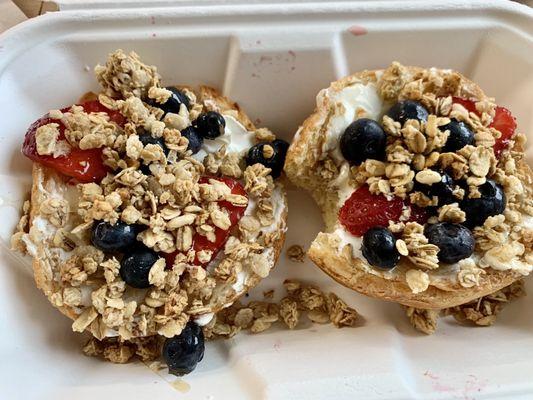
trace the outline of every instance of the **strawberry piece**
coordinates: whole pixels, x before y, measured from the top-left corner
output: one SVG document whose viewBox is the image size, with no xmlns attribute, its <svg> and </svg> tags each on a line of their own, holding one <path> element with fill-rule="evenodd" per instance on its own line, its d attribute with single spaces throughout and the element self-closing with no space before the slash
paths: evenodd
<svg viewBox="0 0 533 400">
<path fill-rule="evenodd" d="M 362 236 L 369 229 L 377 226 L 388 227 L 389 221 L 398 222 L 402 214 L 403 206 L 411 206 L 411 216 L 409 220 L 424 224 L 428 218 L 428 214 L 425 209 L 412 205 L 398 197 L 394 197 L 390 202 L 384 195 L 377 195 L 370 193 L 368 186 L 365 185 L 356 190 L 345 202 L 339 213 L 339 219 L 342 225 L 352 234 L 356 236 Z"/>
<path fill-rule="evenodd" d="M 212 256 L 207 262 L 201 263 L 196 257 L 195 262 L 196 265 L 206 265 L 215 258 L 218 253 L 223 247 L 229 237 L 233 227 L 237 224 L 244 214 L 246 207 L 237 207 L 227 201 L 219 201 L 218 203 L 221 209 L 227 210 L 231 224 L 230 228 L 227 230 L 215 227 L 214 231 L 216 239 L 214 242 L 209 241 L 206 236 L 203 236 L 197 233 L 193 237 L 193 249 L 197 252 L 204 250 L 212 251 Z M 231 193 L 248 197 L 244 187 L 237 181 L 233 179 L 220 177 L 202 177 L 199 181 L 200 184 L 204 183 L 208 183 L 211 178 L 223 182 L 231 189 Z M 177 252 L 167 254 L 163 254 L 168 267 L 172 266 L 177 253 Z"/>
<path fill-rule="evenodd" d="M 103 163 L 102 156 L 102 149 L 95 149 L 83 150 L 76 148 L 72 148 L 69 154 L 55 158 L 51 155 L 39 155 L 37 151 L 35 134 L 38 128 L 49 123 L 58 123 L 60 133 L 58 140 L 65 140 L 64 132 L 66 128 L 60 121 L 52 119 L 47 114 L 32 124 L 26 134 L 22 149 L 23 154 L 32 160 L 55 170 L 82 183 L 94 182 L 98 182 L 106 176 L 108 169 Z M 117 111 L 110 110 L 104 106 L 99 101 L 95 100 L 81 104 L 86 113 L 104 112 L 108 114 L 111 120 L 120 126 L 124 125 L 125 121 L 124 117 Z M 60 110 L 67 113 L 71 108 L 67 108 Z"/>
<path fill-rule="evenodd" d="M 511 140 L 517 127 L 516 120 L 509 110 L 503 107 L 497 106 L 495 111 L 495 115 L 491 126 L 501 132 L 501 137 L 497 139 L 494 148 L 493 146 L 496 157 L 500 156 L 503 150 L 504 150 L 508 147 Z"/>
<path fill-rule="evenodd" d="M 496 157 L 500 156 L 502 151 L 506 149 L 517 127 L 516 120 L 509 110 L 498 105 L 495 110 L 495 115 L 490 127 L 494 128 L 500 132 L 501 132 L 501 137 L 497 139 L 495 145 L 493 146 Z M 463 105 L 468 111 L 480 115 L 480 114 L 476 109 L 474 101 L 457 97 L 453 97 L 453 102 Z"/>
<path fill-rule="evenodd" d="M 455 97 L 452 97 L 452 102 L 455 103 L 460 104 L 470 112 L 471 112 L 475 113 L 479 115 L 479 114 L 475 106 L 475 101 L 470 100 L 463 98 L 457 97 L 453 96 Z"/>
</svg>

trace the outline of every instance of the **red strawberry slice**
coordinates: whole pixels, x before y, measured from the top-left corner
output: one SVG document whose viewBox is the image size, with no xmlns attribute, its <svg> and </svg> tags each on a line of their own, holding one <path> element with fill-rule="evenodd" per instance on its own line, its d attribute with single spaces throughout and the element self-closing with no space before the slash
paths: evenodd
<svg viewBox="0 0 533 400">
<path fill-rule="evenodd" d="M 493 146 L 496 157 L 500 156 L 503 150 L 507 148 L 513 136 L 517 126 L 515 117 L 511 113 L 509 110 L 503 107 L 497 106 L 495 111 L 495 115 L 493 121 L 490 126 L 496 129 L 501 132 L 501 137 L 497 139 L 495 145 Z"/>
<path fill-rule="evenodd" d="M 215 257 L 225 244 L 234 226 L 237 224 L 244 214 L 246 207 L 237 207 L 227 201 L 219 201 L 218 203 L 220 207 L 228 212 L 231 225 L 229 229 L 224 230 L 215 226 L 215 242 L 211 242 L 206 237 L 196 233 L 193 237 L 193 249 L 197 252 L 201 250 L 207 250 L 212 251 L 212 256 L 208 261 L 203 263 L 203 265 L 207 265 Z M 213 177 L 202 177 L 199 181 L 200 184 L 205 183 L 209 183 L 209 179 L 215 179 L 226 184 L 231 189 L 231 193 L 244 196 L 248 198 L 247 194 L 242 185 L 238 181 L 229 178 Z M 177 252 L 168 254 L 164 254 L 168 267 L 172 266 L 177 253 Z M 198 265 L 202 265 L 196 257 L 195 264 Z"/>
<path fill-rule="evenodd" d="M 106 176 L 108 169 L 103 163 L 102 156 L 102 149 L 95 149 L 83 150 L 76 148 L 72 148 L 69 154 L 55 158 L 50 155 L 39 155 L 37 151 L 35 135 L 38 127 L 51 123 L 55 123 L 59 124 L 59 140 L 65 140 L 64 132 L 66 128 L 60 121 L 52 119 L 47 114 L 32 124 L 26 134 L 22 149 L 23 154 L 32 160 L 38 162 L 80 182 L 84 183 L 93 182 L 98 182 Z M 86 113 L 104 112 L 108 114 L 111 120 L 120 126 L 124 125 L 125 121 L 124 117 L 117 111 L 110 110 L 103 105 L 99 101 L 95 100 L 81 104 Z M 67 108 L 60 110 L 67 113 L 71 108 Z"/>
<path fill-rule="evenodd" d="M 352 234 L 356 236 L 362 236 L 369 229 L 376 226 L 388 227 L 389 221 L 398 222 L 402 214 L 403 206 L 411 206 L 411 216 L 409 220 L 424 224 L 427 220 L 429 216 L 425 209 L 412 205 L 398 197 L 394 197 L 390 202 L 384 195 L 377 195 L 370 193 L 368 186 L 365 185 L 356 190 L 345 202 L 339 213 L 339 219 L 342 225 Z"/>
<path fill-rule="evenodd" d="M 516 120 L 509 110 L 498 105 L 495 110 L 495 116 L 490 126 L 501 132 L 501 137 L 497 139 L 495 145 L 493 146 L 496 157 L 500 156 L 502 151 L 506 149 L 517 127 Z M 476 109 L 474 101 L 457 97 L 453 97 L 453 102 L 463 105 L 469 112 L 473 112 L 480 116 L 480 114 Z"/>
</svg>

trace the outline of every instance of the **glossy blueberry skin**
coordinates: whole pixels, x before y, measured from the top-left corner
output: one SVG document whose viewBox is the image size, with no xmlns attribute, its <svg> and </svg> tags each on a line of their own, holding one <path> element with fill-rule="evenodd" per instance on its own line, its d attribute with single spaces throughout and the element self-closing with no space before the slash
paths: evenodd
<svg viewBox="0 0 533 400">
<path fill-rule="evenodd" d="M 460 204 L 460 208 L 466 213 L 466 220 L 463 224 L 471 229 L 477 226 L 481 226 L 489 216 L 498 215 L 504 213 L 506 202 L 506 197 L 502 187 L 494 181 L 489 179 L 486 183 L 482 185 L 478 188 L 481 194 L 481 198 L 468 198 L 468 190 Z"/>
<path fill-rule="evenodd" d="M 246 157 L 246 164 L 249 166 L 259 163 L 272 170 L 271 174 L 274 179 L 278 178 L 280 176 L 283 169 L 287 151 L 289 145 L 285 140 L 278 139 L 270 143 L 266 142 L 258 143 L 250 148 Z M 263 154 L 263 149 L 265 145 L 269 145 L 274 149 L 274 154 L 269 158 L 265 158 Z"/>
<path fill-rule="evenodd" d="M 148 144 L 152 144 L 159 145 L 163 150 L 166 156 L 169 152 L 168 146 L 167 148 L 162 137 L 158 138 L 154 138 L 150 133 L 139 133 L 139 139 L 144 147 Z M 151 175 L 149 165 L 142 163 L 139 168 L 142 173 L 146 175 Z"/>
<path fill-rule="evenodd" d="M 188 98 L 183 92 L 178 89 L 174 87 L 167 87 L 166 89 L 172 92 L 172 94 L 170 97 L 165 103 L 161 104 L 152 99 L 150 99 L 147 101 L 151 106 L 159 108 L 163 110 L 165 114 L 170 113 L 179 114 L 181 104 L 184 104 L 189 110 L 190 106 L 190 103 Z"/>
<path fill-rule="evenodd" d="M 136 237 L 140 230 L 138 226 L 133 225 L 129 225 L 121 221 L 118 221 L 113 225 L 108 222 L 102 221 L 98 221 L 93 224 L 91 237 L 91 241 L 94 246 L 102 251 L 111 252 L 122 252 L 134 246 L 137 242 Z"/>
<path fill-rule="evenodd" d="M 121 278 L 130 286 L 136 288 L 147 288 L 151 286 L 148 279 L 149 273 L 153 265 L 159 258 L 158 254 L 152 250 L 147 248 L 140 244 L 138 247 L 125 255 L 121 262 L 120 273 Z"/>
<path fill-rule="evenodd" d="M 204 337 L 202 328 L 190 320 L 181 333 L 181 334 L 165 340 L 162 351 L 163 357 L 168 366 L 170 373 L 179 376 L 185 375 L 193 371 L 199 362 L 203 359 L 205 346 L 204 345 Z"/>
<path fill-rule="evenodd" d="M 403 126 L 403 123 L 410 119 L 413 119 L 426 122 L 429 114 L 426 108 L 419 102 L 411 100 L 403 100 L 405 101 L 400 101 L 390 108 L 387 115 L 394 120 L 400 122 Z"/>
<path fill-rule="evenodd" d="M 396 247 L 396 239 L 390 230 L 382 227 L 372 227 L 363 235 L 362 248 L 362 252 L 368 263 L 373 266 L 385 269 L 392 269 L 397 265 L 400 259 L 400 255 Z"/>
<path fill-rule="evenodd" d="M 167 155 L 168 155 L 169 150 L 167 146 L 166 146 L 163 138 L 161 137 L 157 138 L 153 137 L 150 133 L 143 133 L 139 135 L 139 139 L 143 145 L 144 147 L 148 144 L 152 144 L 159 145 L 163 150 L 166 156 Z"/>
<path fill-rule="evenodd" d="M 455 152 L 460 149 L 467 145 L 473 144 L 474 140 L 474 134 L 472 130 L 463 122 L 458 121 L 455 119 L 451 119 L 450 123 L 444 126 L 440 127 L 441 131 L 449 130 L 450 133 L 442 152 Z"/>
<path fill-rule="evenodd" d="M 214 111 L 210 111 L 202 114 L 195 120 L 195 126 L 199 134 L 205 139 L 214 139 L 224 134 L 225 125 L 225 121 L 224 117 L 220 114 Z"/>
<path fill-rule="evenodd" d="M 431 198 L 434 196 L 437 196 L 439 200 L 438 205 L 440 206 L 453 203 L 459 200 L 453 195 L 453 191 L 455 187 L 455 183 L 451 176 L 445 172 L 441 171 L 437 171 L 441 174 L 441 181 L 430 185 L 423 184 L 415 180 L 413 191 L 419 191 Z"/>
<path fill-rule="evenodd" d="M 466 227 L 460 224 L 455 224 L 447 222 L 441 222 L 439 223 L 426 225 L 424 233 L 430 243 L 435 245 L 439 248 L 438 257 L 439 261 L 445 263 L 452 264 L 471 256 L 474 250 L 475 244 L 475 240 L 471 231 Z"/>
<path fill-rule="evenodd" d="M 182 136 L 187 138 L 189 142 L 187 150 L 191 150 L 192 154 L 195 154 L 199 152 L 203 143 L 203 138 L 192 125 L 180 131 Z"/>
<path fill-rule="evenodd" d="M 368 159 L 382 160 L 385 156 L 386 138 L 386 134 L 379 124 L 375 121 L 367 118 L 361 118 L 351 123 L 345 130 L 340 139 L 340 148 L 344 158 L 350 163 L 358 165 Z"/>
<path fill-rule="evenodd" d="M 273 141 L 272 144 L 278 151 L 285 155 L 286 155 L 287 152 L 290 145 L 289 144 L 287 141 L 281 139 L 277 139 Z"/>
</svg>

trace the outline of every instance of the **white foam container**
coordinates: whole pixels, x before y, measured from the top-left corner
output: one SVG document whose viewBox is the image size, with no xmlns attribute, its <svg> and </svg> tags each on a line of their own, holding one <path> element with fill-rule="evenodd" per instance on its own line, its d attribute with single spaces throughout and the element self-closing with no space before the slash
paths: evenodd
<svg viewBox="0 0 533 400">
<path fill-rule="evenodd" d="M 178 399 L 495 399 L 533 399 L 533 297 L 524 298 L 509 306 L 492 328 L 462 328 L 451 319 L 442 319 L 437 334 L 427 337 L 412 330 L 398 305 L 370 299 L 341 288 L 309 262 L 294 265 L 283 256 L 276 270 L 249 298 L 260 298 L 263 290 L 280 287 L 284 277 L 294 277 L 318 284 L 341 295 L 364 316 L 365 323 L 353 330 L 306 324 L 294 331 L 271 330 L 259 335 L 241 334 L 231 340 L 208 344 L 204 360 L 194 373 L 184 378 L 191 388 L 183 394 L 168 384 L 175 379 L 167 374 L 157 375 L 142 364 L 114 365 L 80 355 L 82 337 L 70 332 L 70 322 L 53 309 L 21 266 L 21 259 L 7 251 L 7 243 L 17 219 L 20 203 L 29 187 L 30 164 L 18 153 L 26 127 L 49 109 L 71 104 L 85 91 L 97 88 L 91 69 L 116 47 L 139 52 L 145 62 L 157 65 L 166 83 L 210 83 L 241 104 L 253 119 L 289 140 L 300 122 L 313 110 L 315 94 L 332 81 L 354 71 L 384 67 L 395 59 L 407 64 L 453 68 L 478 82 L 485 91 L 514 112 L 520 128 L 533 139 L 533 12 L 526 7 L 504 1 L 318 2 L 226 1 L 221 5 L 213 1 L 150 2 L 128 1 L 129 10 L 122 9 L 123 3 L 95 1 L 60 1 L 63 10 L 28 21 L 0 36 L 0 222 L 1 253 L 0 282 L 0 399 Z M 323 224 L 310 197 L 291 189 L 288 243 L 307 246 Z"/>
</svg>

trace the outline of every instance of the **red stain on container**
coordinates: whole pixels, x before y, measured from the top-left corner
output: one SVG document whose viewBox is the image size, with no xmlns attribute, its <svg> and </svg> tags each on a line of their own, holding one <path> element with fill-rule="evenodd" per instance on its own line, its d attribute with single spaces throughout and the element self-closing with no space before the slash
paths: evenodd
<svg viewBox="0 0 533 400">
<path fill-rule="evenodd" d="M 482 392 L 488 386 L 488 381 L 479 379 L 474 375 L 468 375 L 468 377 L 465 381 L 462 387 L 454 387 L 444 384 L 440 381 L 440 377 L 427 371 L 423 375 L 429 378 L 431 382 L 432 389 L 437 392 L 450 393 L 451 398 L 461 400 L 476 400 L 475 394 Z"/>
<path fill-rule="evenodd" d="M 352 35 L 356 36 L 360 36 L 364 35 L 368 33 L 367 29 L 361 26 L 357 25 L 354 25 L 347 29 Z"/>
</svg>

